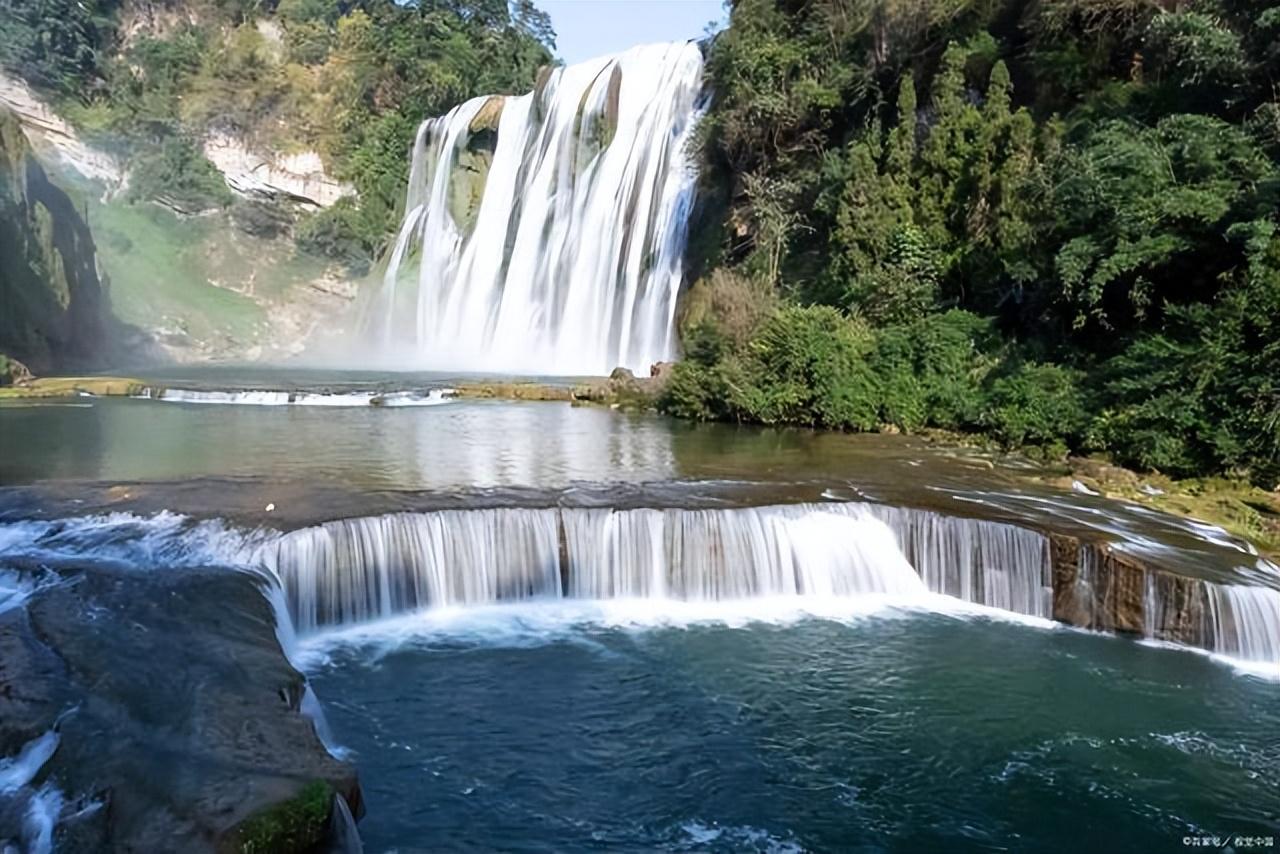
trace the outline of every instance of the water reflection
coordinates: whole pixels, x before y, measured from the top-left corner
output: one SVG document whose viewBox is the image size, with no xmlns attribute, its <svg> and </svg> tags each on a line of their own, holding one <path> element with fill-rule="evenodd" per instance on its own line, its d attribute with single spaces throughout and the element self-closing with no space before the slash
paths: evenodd
<svg viewBox="0 0 1280 854">
<path fill-rule="evenodd" d="M 358 489 L 452 490 L 504 486 L 563 488 L 576 481 L 638 481 L 667 479 L 676 475 L 669 425 L 665 420 L 621 416 L 605 410 L 572 408 L 563 404 L 466 402 L 416 409 L 201 406 L 130 400 L 97 400 L 77 410 L 49 406 L 0 408 L 0 422 L 6 445 L 23 451 L 0 455 L 0 483 L 15 484 L 54 479 L 105 480 L 172 480 L 215 476 L 299 480 L 334 480 Z"/>
</svg>

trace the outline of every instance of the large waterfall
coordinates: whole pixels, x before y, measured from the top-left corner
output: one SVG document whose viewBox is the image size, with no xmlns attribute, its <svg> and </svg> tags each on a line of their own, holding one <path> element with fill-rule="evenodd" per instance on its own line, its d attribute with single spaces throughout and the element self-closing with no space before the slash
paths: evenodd
<svg viewBox="0 0 1280 854">
<path fill-rule="evenodd" d="M 379 295 L 365 316 L 366 354 L 399 368 L 494 371 L 567 375 L 604 374 L 619 365 L 647 373 L 651 364 L 674 356 L 673 324 L 695 179 L 687 150 L 701 107 L 702 56 L 696 43 L 642 46 L 617 55 L 550 70 L 531 93 L 516 97 L 478 97 L 421 126 L 413 149 L 406 212 Z"/>
</svg>

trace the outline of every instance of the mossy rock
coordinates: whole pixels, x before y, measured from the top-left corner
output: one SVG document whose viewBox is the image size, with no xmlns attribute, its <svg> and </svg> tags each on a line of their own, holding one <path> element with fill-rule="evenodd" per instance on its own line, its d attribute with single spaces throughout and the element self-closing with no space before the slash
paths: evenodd
<svg viewBox="0 0 1280 854">
<path fill-rule="evenodd" d="M 454 397 L 470 399 L 493 399 L 539 401 L 574 401 L 574 390 L 567 387 L 531 382 L 483 382 L 461 384 L 454 389 Z"/>
<path fill-rule="evenodd" d="M 294 797 L 255 814 L 245 821 L 232 835 L 233 844 L 224 850 L 241 854 L 300 854 L 316 849 L 327 837 L 335 792 L 328 783 L 317 780 L 309 783 Z"/>
<path fill-rule="evenodd" d="M 0 353 L 0 388 L 20 385 L 33 379 L 32 374 L 22 362 Z"/>
<path fill-rule="evenodd" d="M 19 385 L 0 388 L 0 399 L 48 398 L 73 397 L 84 395 L 103 396 L 134 396 L 142 394 L 148 386 L 142 380 L 120 377 L 61 377 L 29 379 Z"/>
<path fill-rule="evenodd" d="M 469 234 L 477 221 L 487 179 L 492 162 L 492 152 L 484 149 L 475 150 L 465 149 L 460 152 L 450 175 L 448 202 L 449 213 L 460 230 L 465 234 Z"/>
</svg>

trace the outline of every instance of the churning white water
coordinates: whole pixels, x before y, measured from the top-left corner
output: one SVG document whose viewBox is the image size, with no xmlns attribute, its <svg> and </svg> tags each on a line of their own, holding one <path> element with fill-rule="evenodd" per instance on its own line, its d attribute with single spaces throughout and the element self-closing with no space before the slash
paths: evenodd
<svg viewBox="0 0 1280 854">
<path fill-rule="evenodd" d="M 603 374 L 620 365 L 646 374 L 651 364 L 674 356 L 674 315 L 682 278 L 682 259 L 696 182 L 687 147 L 701 110 L 702 56 L 696 43 L 655 44 L 552 70 L 533 92 L 517 97 L 478 97 L 421 126 L 414 146 L 405 215 L 379 295 L 365 315 L 363 353 L 386 365 L 403 368 L 569 375 Z"/>
<path fill-rule="evenodd" d="M 400 407 L 433 406 L 450 402 L 452 389 L 438 388 L 420 391 L 402 391 L 386 392 L 370 391 L 335 393 L 276 390 L 242 390 L 232 391 L 162 388 L 155 389 L 147 387 L 134 397 L 141 399 L 176 403 L 263 406 L 305 406 L 342 408 L 376 406 L 393 408 Z"/>
</svg>

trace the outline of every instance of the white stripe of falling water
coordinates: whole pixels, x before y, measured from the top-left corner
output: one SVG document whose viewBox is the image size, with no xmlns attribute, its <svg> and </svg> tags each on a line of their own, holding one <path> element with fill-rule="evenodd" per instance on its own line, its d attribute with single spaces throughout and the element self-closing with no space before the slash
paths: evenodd
<svg viewBox="0 0 1280 854">
<path fill-rule="evenodd" d="M 390 339 L 395 366 L 569 374 L 604 373 L 620 362 L 638 371 L 674 355 L 672 327 L 695 180 L 686 149 L 700 112 L 701 54 L 695 44 L 650 45 L 553 71 L 540 97 L 547 113 L 538 121 L 532 94 L 506 99 L 499 122 L 496 147 L 472 233 L 464 237 L 448 212 L 449 178 L 474 116 L 487 99 L 477 98 L 424 125 L 416 141 L 406 210 L 425 206 L 426 216 L 406 216 L 374 310 L 383 341 Z M 415 243 L 420 246 L 416 325 L 410 341 L 393 323 L 402 273 Z M 598 154 L 585 148 L 601 120 L 614 67 L 622 69 L 616 130 L 611 143 Z M 581 126 L 574 133 L 580 104 L 584 106 Z"/>
<path fill-rule="evenodd" d="M 1205 582 L 1206 595 L 1213 632 L 1214 651 L 1252 661 L 1264 661 L 1280 664 L 1280 591 L 1261 587 L 1241 585 L 1222 585 Z"/>
</svg>

